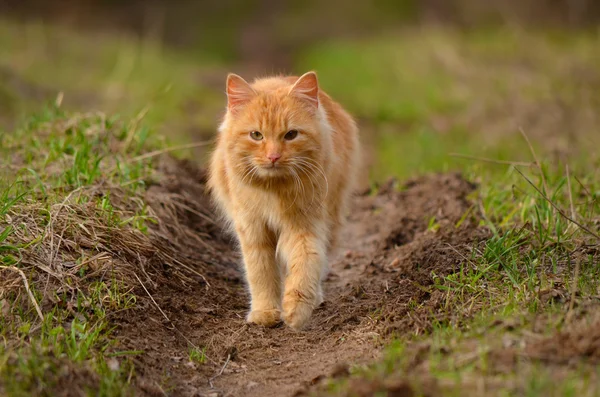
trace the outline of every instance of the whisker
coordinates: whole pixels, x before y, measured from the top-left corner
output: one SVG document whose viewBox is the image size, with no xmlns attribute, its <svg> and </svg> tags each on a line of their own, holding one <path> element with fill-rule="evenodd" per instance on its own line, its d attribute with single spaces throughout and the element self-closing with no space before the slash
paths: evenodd
<svg viewBox="0 0 600 397">
<path fill-rule="evenodd" d="M 244 173 L 242 178 L 242 182 L 243 184 L 247 176 L 252 172 L 254 167 L 251 167 L 247 169 Z"/>
<path fill-rule="evenodd" d="M 303 163 L 309 167 L 314 170 L 315 169 L 320 173 L 324 180 L 325 181 L 326 187 L 325 197 L 327 197 L 329 189 L 329 187 L 328 180 L 324 171 L 320 164 L 319 164 L 315 161 L 314 160 L 307 157 L 298 157 L 294 159 L 302 163 Z"/>
<path fill-rule="evenodd" d="M 312 205 L 315 199 L 315 187 L 316 183 L 313 179 L 314 174 L 312 170 L 304 165 L 300 164 L 297 164 L 298 169 L 304 173 L 307 176 L 310 183 L 311 187 L 312 194 L 310 204 L 308 205 Z"/>
<path fill-rule="evenodd" d="M 314 204 L 315 198 L 315 192 L 318 185 L 314 179 L 314 178 L 319 176 L 315 171 L 313 167 L 308 163 L 301 161 L 296 164 L 296 165 L 308 178 L 311 184 L 312 190 L 312 195 L 310 205 Z M 325 204 L 321 203 L 319 204 L 322 206 Z"/>
<path fill-rule="evenodd" d="M 301 181 L 297 173 L 294 169 L 290 168 L 291 173 L 292 171 L 292 175 L 294 178 L 294 185 L 295 187 L 298 186 L 302 187 L 303 193 L 304 196 L 304 190 L 302 186 Z M 294 199 L 292 203 L 286 208 L 284 212 L 286 212 L 295 204 L 298 194 L 294 194 Z"/>
<path fill-rule="evenodd" d="M 253 166 L 252 172 L 250 176 L 249 183 L 251 183 L 252 182 L 254 177 L 257 173 L 258 172 L 258 168 L 257 166 Z"/>
</svg>

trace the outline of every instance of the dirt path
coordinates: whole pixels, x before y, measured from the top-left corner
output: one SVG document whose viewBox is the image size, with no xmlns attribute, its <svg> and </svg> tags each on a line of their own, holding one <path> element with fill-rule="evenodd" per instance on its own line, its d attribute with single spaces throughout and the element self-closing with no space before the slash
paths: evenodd
<svg viewBox="0 0 600 397">
<path fill-rule="evenodd" d="M 428 329 L 430 316 L 441 312 L 441 295 L 430 289 L 434 275 L 441 276 L 455 272 L 464 255 L 488 233 L 477 227 L 476 215 L 462 216 L 472 207 L 466 197 L 475 188 L 456 174 L 437 175 L 408 181 L 401 189 L 395 189 L 392 182 L 380 188 L 378 194 L 364 194 L 356 198 L 341 247 L 331 260 L 331 271 L 325 283 L 326 301 L 316 311 L 309 327 L 304 332 L 295 332 L 285 327 L 268 329 L 244 323 L 248 300 L 238 268 L 239 258 L 230 237 L 224 236 L 214 222 L 208 199 L 204 194 L 204 174 L 189 164 L 164 159 L 161 169 L 164 174 L 159 183 L 148 190 L 147 199 L 160 220 L 159 225 L 152 233 L 153 237 L 172 245 L 181 256 L 173 261 L 197 264 L 196 275 L 184 280 L 169 275 L 170 266 L 164 266 L 163 274 L 149 275 L 141 280 L 157 304 L 148 299 L 140 299 L 137 309 L 120 314 L 113 322 L 117 325 L 118 342 L 114 350 L 143 350 L 135 359 L 137 392 L 142 395 L 281 396 L 298 394 L 324 376 L 344 372 L 347 364 L 370 362 L 378 356 L 385 341 L 395 333 L 419 333 Z M 207 358 L 204 364 L 189 362 L 190 344 L 204 348 Z M 427 227 L 434 216 L 437 231 L 427 231 Z M 146 293 L 140 288 L 138 297 Z"/>
</svg>

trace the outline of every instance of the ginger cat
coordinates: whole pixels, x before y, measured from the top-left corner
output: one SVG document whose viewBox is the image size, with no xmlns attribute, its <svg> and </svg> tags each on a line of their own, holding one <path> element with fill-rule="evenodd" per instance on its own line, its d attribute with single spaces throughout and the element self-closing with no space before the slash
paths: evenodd
<svg viewBox="0 0 600 397">
<path fill-rule="evenodd" d="M 242 252 L 246 276 L 251 296 L 251 308 L 246 321 L 266 326 L 274 326 L 282 320 L 293 329 L 300 329 L 306 325 L 313 311 L 323 300 L 321 282 L 327 267 L 327 252 L 333 245 L 339 228 L 342 223 L 357 169 L 359 156 L 358 129 L 350 115 L 319 88 L 316 73 L 309 72 L 300 77 L 274 77 L 258 79 L 251 84 L 233 73 L 227 77 L 227 111 L 219 130 L 216 148 L 212 155 L 208 185 L 214 199 L 238 237 Z"/>
</svg>

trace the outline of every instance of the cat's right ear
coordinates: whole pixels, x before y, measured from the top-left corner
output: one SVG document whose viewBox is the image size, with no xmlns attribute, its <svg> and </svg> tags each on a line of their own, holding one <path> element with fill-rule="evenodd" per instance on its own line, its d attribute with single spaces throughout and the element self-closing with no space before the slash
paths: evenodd
<svg viewBox="0 0 600 397">
<path fill-rule="evenodd" d="M 256 94 L 256 93 L 248 83 L 241 77 L 235 74 L 230 73 L 227 78 L 226 88 L 228 103 L 228 109 L 232 111 L 244 105 L 252 99 Z"/>
</svg>

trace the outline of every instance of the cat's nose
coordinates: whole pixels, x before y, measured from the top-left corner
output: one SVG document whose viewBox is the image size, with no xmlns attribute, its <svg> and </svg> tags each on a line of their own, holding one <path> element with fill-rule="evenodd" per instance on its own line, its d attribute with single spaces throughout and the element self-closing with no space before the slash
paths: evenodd
<svg viewBox="0 0 600 397">
<path fill-rule="evenodd" d="M 268 159 L 274 164 L 281 158 L 281 154 L 277 153 L 272 153 L 267 155 Z"/>
</svg>

